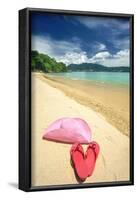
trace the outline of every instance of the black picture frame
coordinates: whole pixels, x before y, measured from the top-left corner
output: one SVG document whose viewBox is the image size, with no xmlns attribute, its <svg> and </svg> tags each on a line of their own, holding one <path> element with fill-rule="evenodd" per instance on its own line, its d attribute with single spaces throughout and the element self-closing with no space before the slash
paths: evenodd
<svg viewBox="0 0 137 200">
<path fill-rule="evenodd" d="M 63 10 L 42 9 L 36 8 L 26 8 L 19 11 L 19 189 L 26 191 L 35 191 L 65 189 L 81 188 L 100 187 L 115 186 L 134 185 L 134 14 L 127 14 L 96 12 L 81 11 Z M 96 183 L 74 184 L 60 185 L 42 186 L 32 187 L 31 184 L 31 75 L 30 62 L 31 40 L 30 25 L 31 27 L 30 17 L 32 12 L 37 12 L 56 13 L 60 14 L 60 13 L 72 15 L 101 16 L 126 17 L 130 17 L 130 64 L 131 68 L 130 75 L 130 180 L 128 181 L 109 182 L 103 183 Z"/>
</svg>

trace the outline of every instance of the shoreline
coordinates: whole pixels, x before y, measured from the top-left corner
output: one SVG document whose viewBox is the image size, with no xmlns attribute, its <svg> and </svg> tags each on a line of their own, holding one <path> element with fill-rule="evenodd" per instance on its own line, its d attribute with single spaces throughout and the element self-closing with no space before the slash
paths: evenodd
<svg viewBox="0 0 137 200">
<path fill-rule="evenodd" d="M 77 81 L 80 82 L 84 82 L 88 84 L 99 85 L 97 86 L 112 88 L 118 88 L 116 87 L 120 88 L 119 87 L 123 89 L 126 89 L 126 91 L 129 87 L 129 83 L 121 84 L 123 83 L 119 84 L 121 83 L 116 83 L 110 82 L 112 83 L 102 81 L 101 83 L 100 81 L 91 79 L 92 80 L 88 79 L 79 79 L 72 77 L 71 78 L 66 76 L 67 77 L 59 76 L 58 77 L 58 73 L 45 73 L 41 72 L 45 75 L 50 79 L 53 80 L 55 79 L 60 81 L 62 80 L 66 81 L 65 80 Z M 114 73 L 119 73 L 117 72 L 111 72 Z M 120 72 L 123 73 L 128 73 L 126 72 Z M 96 72 L 93 72 L 93 73 L 97 73 Z M 65 74 L 65 73 L 66 72 L 62 73 Z M 99 73 L 101 72 L 97 72 L 98 73 Z M 67 71 L 66 73 L 68 73 Z M 70 71 L 69 73 L 71 73 Z"/>
<path fill-rule="evenodd" d="M 38 77 L 40 74 L 40 79 L 44 81 L 53 87 L 57 88 L 64 92 L 66 96 L 68 96 L 75 100 L 81 104 L 86 106 L 101 114 L 107 121 L 113 125 L 124 134 L 127 136 L 129 135 L 129 88 L 127 87 L 116 87 L 114 86 L 97 84 L 93 82 L 78 80 L 72 80 L 64 78 L 58 77 L 51 77 L 50 75 L 42 73 L 35 73 Z"/>
</svg>

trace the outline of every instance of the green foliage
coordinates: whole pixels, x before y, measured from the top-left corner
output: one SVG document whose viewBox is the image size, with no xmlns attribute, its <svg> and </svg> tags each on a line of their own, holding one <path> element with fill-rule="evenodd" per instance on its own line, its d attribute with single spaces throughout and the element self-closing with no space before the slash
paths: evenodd
<svg viewBox="0 0 137 200">
<path fill-rule="evenodd" d="M 54 58 L 51 58 L 47 55 L 40 53 L 37 51 L 32 51 L 31 54 L 31 67 L 32 71 L 38 70 L 49 73 L 52 72 L 66 72 L 67 70 L 67 68 L 65 64 L 61 62 L 57 62 Z"/>
<path fill-rule="evenodd" d="M 113 67 L 108 67 L 100 64 L 92 63 L 82 63 L 80 64 L 70 64 L 67 68 L 69 72 L 72 71 L 85 71 L 89 72 L 87 71 L 98 72 L 129 72 L 130 70 L 130 68 L 125 66 Z"/>
</svg>

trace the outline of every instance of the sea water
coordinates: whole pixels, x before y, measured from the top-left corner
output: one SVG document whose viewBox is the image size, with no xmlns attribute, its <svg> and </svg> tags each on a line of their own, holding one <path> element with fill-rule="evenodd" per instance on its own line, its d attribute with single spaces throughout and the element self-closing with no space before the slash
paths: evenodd
<svg viewBox="0 0 137 200">
<path fill-rule="evenodd" d="M 82 80 L 93 81 L 97 83 L 102 84 L 118 85 L 128 86 L 129 84 L 129 79 L 130 81 L 129 75 L 131 75 L 127 72 L 66 72 L 62 73 L 51 73 L 50 76 L 53 76 L 66 78 L 74 80 Z"/>
</svg>

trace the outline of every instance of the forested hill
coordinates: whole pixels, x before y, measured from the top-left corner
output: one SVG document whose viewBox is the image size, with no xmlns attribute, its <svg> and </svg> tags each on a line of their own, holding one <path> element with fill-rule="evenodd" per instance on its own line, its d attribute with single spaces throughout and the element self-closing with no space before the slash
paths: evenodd
<svg viewBox="0 0 137 200">
<path fill-rule="evenodd" d="M 129 67 L 125 66 L 115 67 L 107 67 L 99 64 L 89 63 L 83 63 L 81 64 L 70 64 L 68 67 L 68 71 L 86 71 L 101 72 L 129 72 Z"/>
<path fill-rule="evenodd" d="M 32 71 L 36 71 L 37 70 L 45 72 L 66 72 L 67 70 L 67 68 L 65 64 L 61 62 L 57 62 L 54 58 L 52 58 L 45 54 L 41 53 L 40 53 L 37 51 L 32 51 L 31 54 L 31 67 Z"/>
</svg>

